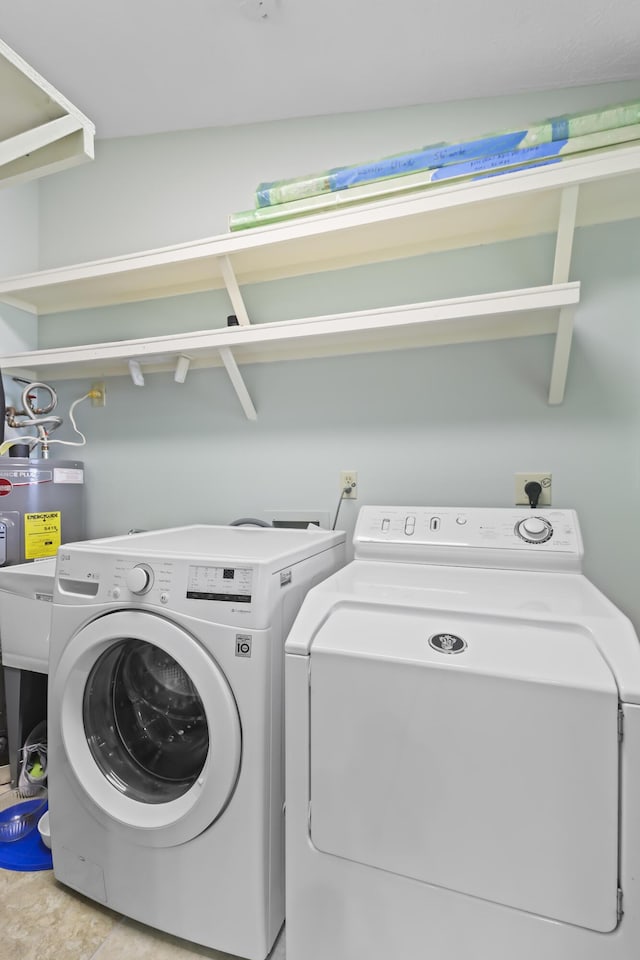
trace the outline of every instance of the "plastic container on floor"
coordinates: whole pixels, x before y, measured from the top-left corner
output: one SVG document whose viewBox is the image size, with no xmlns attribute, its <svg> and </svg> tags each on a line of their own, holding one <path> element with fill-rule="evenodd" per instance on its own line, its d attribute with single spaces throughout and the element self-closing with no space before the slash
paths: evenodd
<svg viewBox="0 0 640 960">
<path fill-rule="evenodd" d="M 16 843 L 0 845 L 0 868 L 21 872 L 32 872 L 53 869 L 52 856 L 51 851 L 45 846 L 36 829 Z"/>
<path fill-rule="evenodd" d="M 43 843 L 49 850 L 51 847 L 51 839 L 49 821 L 49 812 L 47 810 L 38 821 L 38 832 Z"/>
<path fill-rule="evenodd" d="M 24 830 L 19 837 L 0 842 L 0 868 L 24 872 L 52 869 L 52 853 L 44 844 L 36 827 L 40 819 L 47 811 L 47 799 L 45 791 L 44 801 L 40 798 L 16 801 L 17 791 L 10 791 L 0 798 L 0 823 L 5 825 L 12 822 L 16 815 L 28 823 L 28 830 Z M 18 828 L 6 827 L 5 833 L 8 837 L 19 832 Z"/>
<path fill-rule="evenodd" d="M 40 818 L 47 809 L 47 790 L 42 787 L 31 787 L 32 792 L 29 797 L 22 796 L 19 790 L 12 790 L 3 797 L 3 807 L 0 811 L 0 844 L 8 844 L 20 841 L 35 829 Z"/>
</svg>

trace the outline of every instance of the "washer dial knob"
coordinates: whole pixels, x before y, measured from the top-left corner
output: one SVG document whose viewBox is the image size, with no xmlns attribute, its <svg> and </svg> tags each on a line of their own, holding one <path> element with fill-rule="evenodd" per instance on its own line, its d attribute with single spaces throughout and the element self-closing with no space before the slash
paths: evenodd
<svg viewBox="0 0 640 960">
<path fill-rule="evenodd" d="M 153 583 L 153 572 L 147 565 L 139 564 L 126 571 L 125 578 L 126 585 L 131 592 L 138 595 L 144 594 L 150 590 Z"/>
<path fill-rule="evenodd" d="M 550 539 L 553 533 L 553 527 L 549 522 L 539 517 L 530 517 L 518 522 L 516 526 L 516 533 L 525 541 L 531 543 L 541 543 Z"/>
</svg>

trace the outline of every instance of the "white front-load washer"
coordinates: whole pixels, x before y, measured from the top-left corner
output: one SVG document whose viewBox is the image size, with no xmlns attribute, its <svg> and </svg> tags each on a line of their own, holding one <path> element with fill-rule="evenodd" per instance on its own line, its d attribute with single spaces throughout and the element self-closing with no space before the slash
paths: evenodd
<svg viewBox="0 0 640 960">
<path fill-rule="evenodd" d="M 284 913 L 284 748 L 283 679 L 284 639 L 306 591 L 344 563 L 344 534 L 316 530 L 282 530 L 198 525 L 66 545 L 58 550 L 50 639 L 48 748 L 51 839 L 56 879 L 130 917 L 188 940 L 254 960 L 264 960 L 282 924 Z"/>
<path fill-rule="evenodd" d="M 286 642 L 287 960 L 415 960 L 419 957 L 459 960 L 635 960 L 640 953 L 640 645 L 631 623 L 581 572 L 582 543 L 576 514 L 568 510 L 543 510 L 363 507 L 354 536 L 355 559 L 308 594 Z"/>
</svg>

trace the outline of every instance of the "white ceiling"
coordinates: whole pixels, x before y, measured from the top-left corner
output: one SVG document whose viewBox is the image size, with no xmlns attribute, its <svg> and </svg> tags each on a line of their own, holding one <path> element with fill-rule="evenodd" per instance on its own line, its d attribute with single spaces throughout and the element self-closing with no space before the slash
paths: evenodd
<svg viewBox="0 0 640 960">
<path fill-rule="evenodd" d="M 640 3 L 626 0 L 338 0 L 114 0 L 0 0 L 0 37 L 94 122 L 101 138 L 409 105 L 640 78 Z"/>
</svg>

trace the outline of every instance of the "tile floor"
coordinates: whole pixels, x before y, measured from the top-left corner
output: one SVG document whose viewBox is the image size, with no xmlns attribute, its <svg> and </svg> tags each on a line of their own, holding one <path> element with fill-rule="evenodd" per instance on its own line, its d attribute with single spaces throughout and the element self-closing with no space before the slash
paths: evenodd
<svg viewBox="0 0 640 960">
<path fill-rule="evenodd" d="M 237 960 L 228 954 L 196 945 L 158 931 L 126 918 L 78 894 L 56 881 L 52 871 L 19 872 L 0 869 L 0 960 L 195 960 L 200 957 L 209 960 Z M 284 937 L 281 933 L 268 960 L 285 960 Z M 0 785 L 0 794 L 10 788 Z"/>
</svg>

